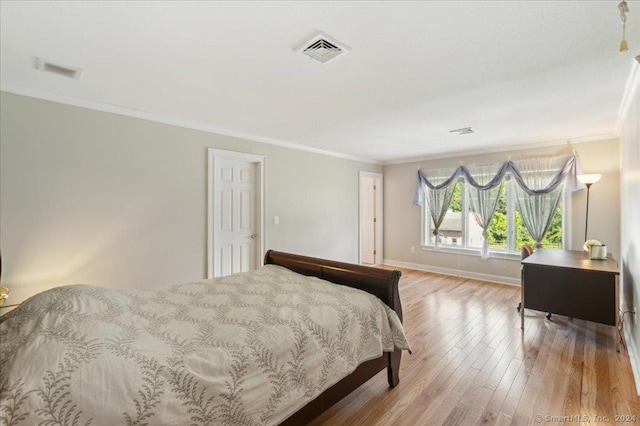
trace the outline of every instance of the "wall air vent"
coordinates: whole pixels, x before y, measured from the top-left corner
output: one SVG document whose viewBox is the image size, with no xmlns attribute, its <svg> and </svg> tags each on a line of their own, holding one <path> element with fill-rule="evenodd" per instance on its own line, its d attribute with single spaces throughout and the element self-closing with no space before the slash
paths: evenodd
<svg viewBox="0 0 640 426">
<path fill-rule="evenodd" d="M 320 32 L 309 40 L 303 43 L 294 50 L 322 63 L 325 63 L 330 60 L 335 58 L 344 53 L 349 52 L 351 48 L 322 32 Z"/>
<path fill-rule="evenodd" d="M 75 79 L 80 79 L 82 74 L 83 70 L 79 68 L 68 67 L 53 63 L 47 60 L 40 58 L 35 58 L 35 68 L 41 71 L 48 72 Z"/>
</svg>

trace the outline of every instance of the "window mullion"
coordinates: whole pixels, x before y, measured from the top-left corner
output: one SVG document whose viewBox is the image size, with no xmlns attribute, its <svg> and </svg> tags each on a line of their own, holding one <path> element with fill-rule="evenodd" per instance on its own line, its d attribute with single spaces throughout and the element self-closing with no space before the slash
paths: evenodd
<svg viewBox="0 0 640 426">
<path fill-rule="evenodd" d="M 506 180 L 507 188 L 507 226 L 508 230 L 507 235 L 507 252 L 516 252 L 516 239 L 515 202 L 515 196 L 512 185 Z"/>
<path fill-rule="evenodd" d="M 570 234 L 566 231 L 570 229 L 571 207 L 571 192 L 566 184 L 563 190 L 562 199 L 562 240 L 561 244 L 562 249 L 568 250 L 570 246 Z"/>
<path fill-rule="evenodd" d="M 422 245 L 425 245 L 429 243 L 428 239 L 426 237 L 428 229 L 428 224 L 427 220 L 428 220 L 425 207 L 423 202 L 423 204 L 421 207 L 421 215 L 422 219 L 421 226 L 422 241 Z"/>
<path fill-rule="evenodd" d="M 469 208 L 468 199 L 469 196 L 468 191 L 468 186 L 464 180 L 461 182 L 462 186 L 462 212 L 461 219 L 463 242 L 463 247 L 466 248 L 468 247 L 468 212 Z"/>
</svg>

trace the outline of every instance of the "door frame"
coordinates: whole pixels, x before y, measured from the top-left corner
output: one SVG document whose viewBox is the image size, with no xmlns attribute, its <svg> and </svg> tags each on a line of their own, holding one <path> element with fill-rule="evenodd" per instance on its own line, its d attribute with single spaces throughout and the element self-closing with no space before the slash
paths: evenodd
<svg viewBox="0 0 640 426">
<path fill-rule="evenodd" d="M 213 278 L 215 265 L 213 256 L 216 251 L 216 243 L 214 225 L 216 215 L 220 213 L 214 208 L 214 196 L 217 184 L 214 174 L 215 163 L 222 158 L 227 158 L 246 161 L 256 164 L 256 177 L 256 232 L 258 235 L 258 240 L 256 246 L 256 265 L 261 265 L 264 254 L 264 247 L 265 239 L 263 234 L 264 226 L 264 182 L 265 156 L 252 154 L 209 148 L 207 150 L 207 183 L 206 187 L 207 195 L 207 225 L 206 229 L 207 235 L 207 250 L 206 257 L 207 263 L 206 278 Z"/>
<path fill-rule="evenodd" d="M 362 222 L 361 224 L 363 207 L 361 186 L 362 186 L 362 177 L 371 177 L 377 179 L 376 188 L 376 204 L 375 208 L 376 216 L 376 242 L 375 246 L 376 254 L 374 260 L 376 265 L 382 264 L 384 259 L 383 252 L 383 193 L 383 174 L 374 172 L 363 171 L 359 171 L 358 186 L 358 203 L 359 207 L 358 218 L 358 262 L 362 264 Z"/>
</svg>

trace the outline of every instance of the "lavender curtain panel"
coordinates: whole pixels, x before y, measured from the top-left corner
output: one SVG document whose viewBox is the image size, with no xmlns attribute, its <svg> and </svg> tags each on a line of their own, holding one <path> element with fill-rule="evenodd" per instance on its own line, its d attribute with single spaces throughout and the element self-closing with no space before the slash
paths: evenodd
<svg viewBox="0 0 640 426">
<path fill-rule="evenodd" d="M 435 237 L 435 247 L 440 248 L 439 229 L 450 206 L 455 186 L 459 176 L 458 169 L 434 169 L 418 172 L 420 189 L 417 192 L 423 195 L 422 201 L 425 202 L 430 214 L 433 225 L 433 234 Z"/>
<path fill-rule="evenodd" d="M 487 231 L 497 207 L 504 180 L 502 178 L 494 182 L 495 177 L 504 165 L 502 164 L 496 164 L 492 165 L 475 165 L 467 167 L 467 182 L 473 180 L 475 184 L 468 184 L 469 201 L 473 215 L 477 223 L 482 229 L 482 237 L 483 241 L 481 251 L 481 256 L 484 260 L 489 258 L 489 248 L 488 244 Z M 492 186 L 493 183 L 497 184 Z"/>
<path fill-rule="evenodd" d="M 519 161 L 515 165 L 518 175 L 513 179 L 512 187 L 516 195 L 516 201 L 518 210 L 528 231 L 534 240 L 537 248 L 543 247 L 541 242 L 549 228 L 564 188 L 564 181 L 567 175 L 562 173 L 567 162 L 562 159 L 556 158 L 535 158 Z"/>
</svg>

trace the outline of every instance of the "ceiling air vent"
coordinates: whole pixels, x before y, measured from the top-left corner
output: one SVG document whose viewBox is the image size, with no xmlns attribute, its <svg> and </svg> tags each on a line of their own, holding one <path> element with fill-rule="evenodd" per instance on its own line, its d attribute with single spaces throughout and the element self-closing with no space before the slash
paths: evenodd
<svg viewBox="0 0 640 426">
<path fill-rule="evenodd" d="M 322 32 L 320 32 L 311 39 L 302 44 L 294 50 L 299 53 L 301 53 L 322 63 L 324 63 L 344 53 L 349 52 L 351 48 Z"/>
<path fill-rule="evenodd" d="M 473 129 L 470 127 L 466 127 L 464 128 L 457 129 L 453 130 L 450 130 L 450 133 L 458 133 L 458 135 L 462 135 L 474 133 Z"/>
<path fill-rule="evenodd" d="M 68 67 L 53 63 L 47 60 L 40 58 L 36 58 L 35 63 L 35 68 L 41 71 L 48 72 L 71 78 L 78 79 L 81 77 L 83 70 L 79 68 Z"/>
</svg>

